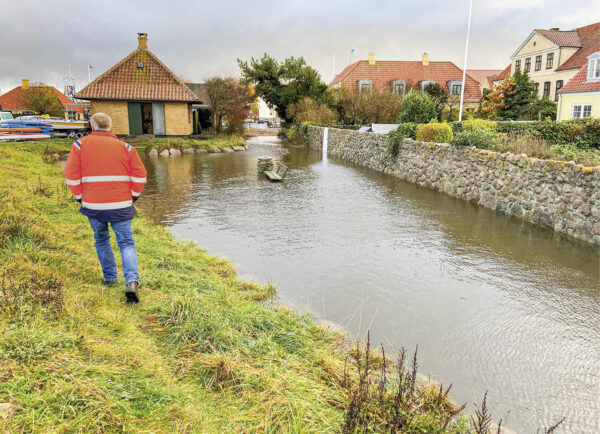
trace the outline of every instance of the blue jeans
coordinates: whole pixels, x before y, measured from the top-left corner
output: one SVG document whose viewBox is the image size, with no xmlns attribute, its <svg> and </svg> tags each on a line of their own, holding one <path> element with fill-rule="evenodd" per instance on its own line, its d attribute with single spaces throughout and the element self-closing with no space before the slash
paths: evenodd
<svg viewBox="0 0 600 434">
<path fill-rule="evenodd" d="M 133 281 L 139 282 L 139 277 L 137 259 L 137 250 L 133 238 L 131 220 L 127 220 L 119 222 L 111 222 L 110 224 L 116 236 L 117 243 L 121 252 L 123 272 L 125 278 L 126 284 Z M 93 218 L 88 217 L 94 233 L 95 246 L 104 276 L 105 281 L 115 280 L 118 278 L 117 267 L 110 242 L 110 235 L 108 227 L 108 223 L 101 222 Z"/>
</svg>

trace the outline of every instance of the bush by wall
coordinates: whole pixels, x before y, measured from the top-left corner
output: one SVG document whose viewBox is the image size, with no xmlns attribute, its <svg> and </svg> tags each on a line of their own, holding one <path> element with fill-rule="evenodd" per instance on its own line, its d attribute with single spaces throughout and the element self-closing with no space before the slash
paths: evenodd
<svg viewBox="0 0 600 434">
<path fill-rule="evenodd" d="M 498 130 L 498 126 L 495 122 L 483 119 L 469 119 L 471 120 L 466 120 L 462 122 L 462 129 L 472 131 L 492 131 L 494 132 Z"/>
<path fill-rule="evenodd" d="M 424 124 L 418 125 L 416 132 L 416 139 L 419 141 L 429 142 L 444 143 L 451 143 L 453 139 L 453 135 L 452 128 L 446 123 L 430 123 L 428 124 Z"/>
<path fill-rule="evenodd" d="M 398 123 L 412 122 L 419 123 L 426 123 L 433 119 L 437 119 L 436 107 L 434 101 L 430 98 L 428 94 L 411 90 L 404 98 L 402 101 L 402 111 L 398 118 Z"/>
<path fill-rule="evenodd" d="M 464 129 L 464 130 L 456 132 L 453 139 L 452 144 L 458 146 L 474 146 L 483 149 L 493 149 L 497 138 L 497 134 L 495 131 L 484 129 Z"/>
</svg>

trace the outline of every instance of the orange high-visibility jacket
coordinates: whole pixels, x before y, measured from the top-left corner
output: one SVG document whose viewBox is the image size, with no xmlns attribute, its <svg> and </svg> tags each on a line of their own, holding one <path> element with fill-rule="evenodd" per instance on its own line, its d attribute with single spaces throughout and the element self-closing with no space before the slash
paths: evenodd
<svg viewBox="0 0 600 434">
<path fill-rule="evenodd" d="M 90 134 L 74 142 L 71 149 L 64 171 L 68 187 L 76 199 L 81 199 L 82 207 L 94 210 L 109 210 L 125 208 L 132 206 L 133 198 L 140 195 L 146 183 L 146 170 L 135 148 L 119 139 L 110 132 L 95 131 Z"/>
</svg>

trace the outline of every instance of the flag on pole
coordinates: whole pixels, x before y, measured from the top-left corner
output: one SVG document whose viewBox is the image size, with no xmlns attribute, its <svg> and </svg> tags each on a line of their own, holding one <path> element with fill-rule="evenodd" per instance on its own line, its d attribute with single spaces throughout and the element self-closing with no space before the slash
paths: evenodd
<svg viewBox="0 0 600 434">
<path fill-rule="evenodd" d="M 88 64 L 88 68 L 90 69 L 94 69 L 94 67 L 90 64 Z"/>
</svg>

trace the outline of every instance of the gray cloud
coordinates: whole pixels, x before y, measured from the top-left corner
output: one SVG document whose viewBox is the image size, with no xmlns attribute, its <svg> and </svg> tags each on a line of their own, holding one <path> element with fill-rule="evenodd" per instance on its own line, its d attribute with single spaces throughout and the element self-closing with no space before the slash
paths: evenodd
<svg viewBox="0 0 600 434">
<path fill-rule="evenodd" d="M 332 60 L 335 55 L 335 71 L 339 72 L 348 64 L 350 48 L 356 49 L 353 59 L 364 58 L 372 51 L 381 59 L 418 60 L 423 51 L 429 52 L 432 60 L 450 60 L 462 67 L 468 0 L 378 1 L 367 2 L 354 0 L 317 1 L 308 0 L 244 2 L 238 1 L 207 2 L 106 0 L 101 3 L 66 0 L 44 4 L 31 0 L 3 2 L 0 18 L 0 37 L 3 42 L 0 52 L 0 88 L 3 92 L 19 84 L 22 77 L 45 82 L 61 88 L 69 63 L 79 88 L 87 84 L 87 63 L 94 65 L 94 76 L 101 73 L 136 48 L 136 32 L 148 32 L 149 48 L 180 76 L 193 80 L 201 80 L 214 75 L 238 75 L 236 58 L 260 57 L 264 52 L 281 59 L 290 55 L 302 56 L 328 80 L 332 78 Z M 469 66 L 479 68 L 504 68 L 508 63 L 510 54 L 535 27 L 565 26 L 574 27 L 600 21 L 600 10 L 595 6 L 596 0 L 567 1 L 553 0 L 505 0 L 501 2 L 474 0 L 473 23 Z"/>
</svg>

